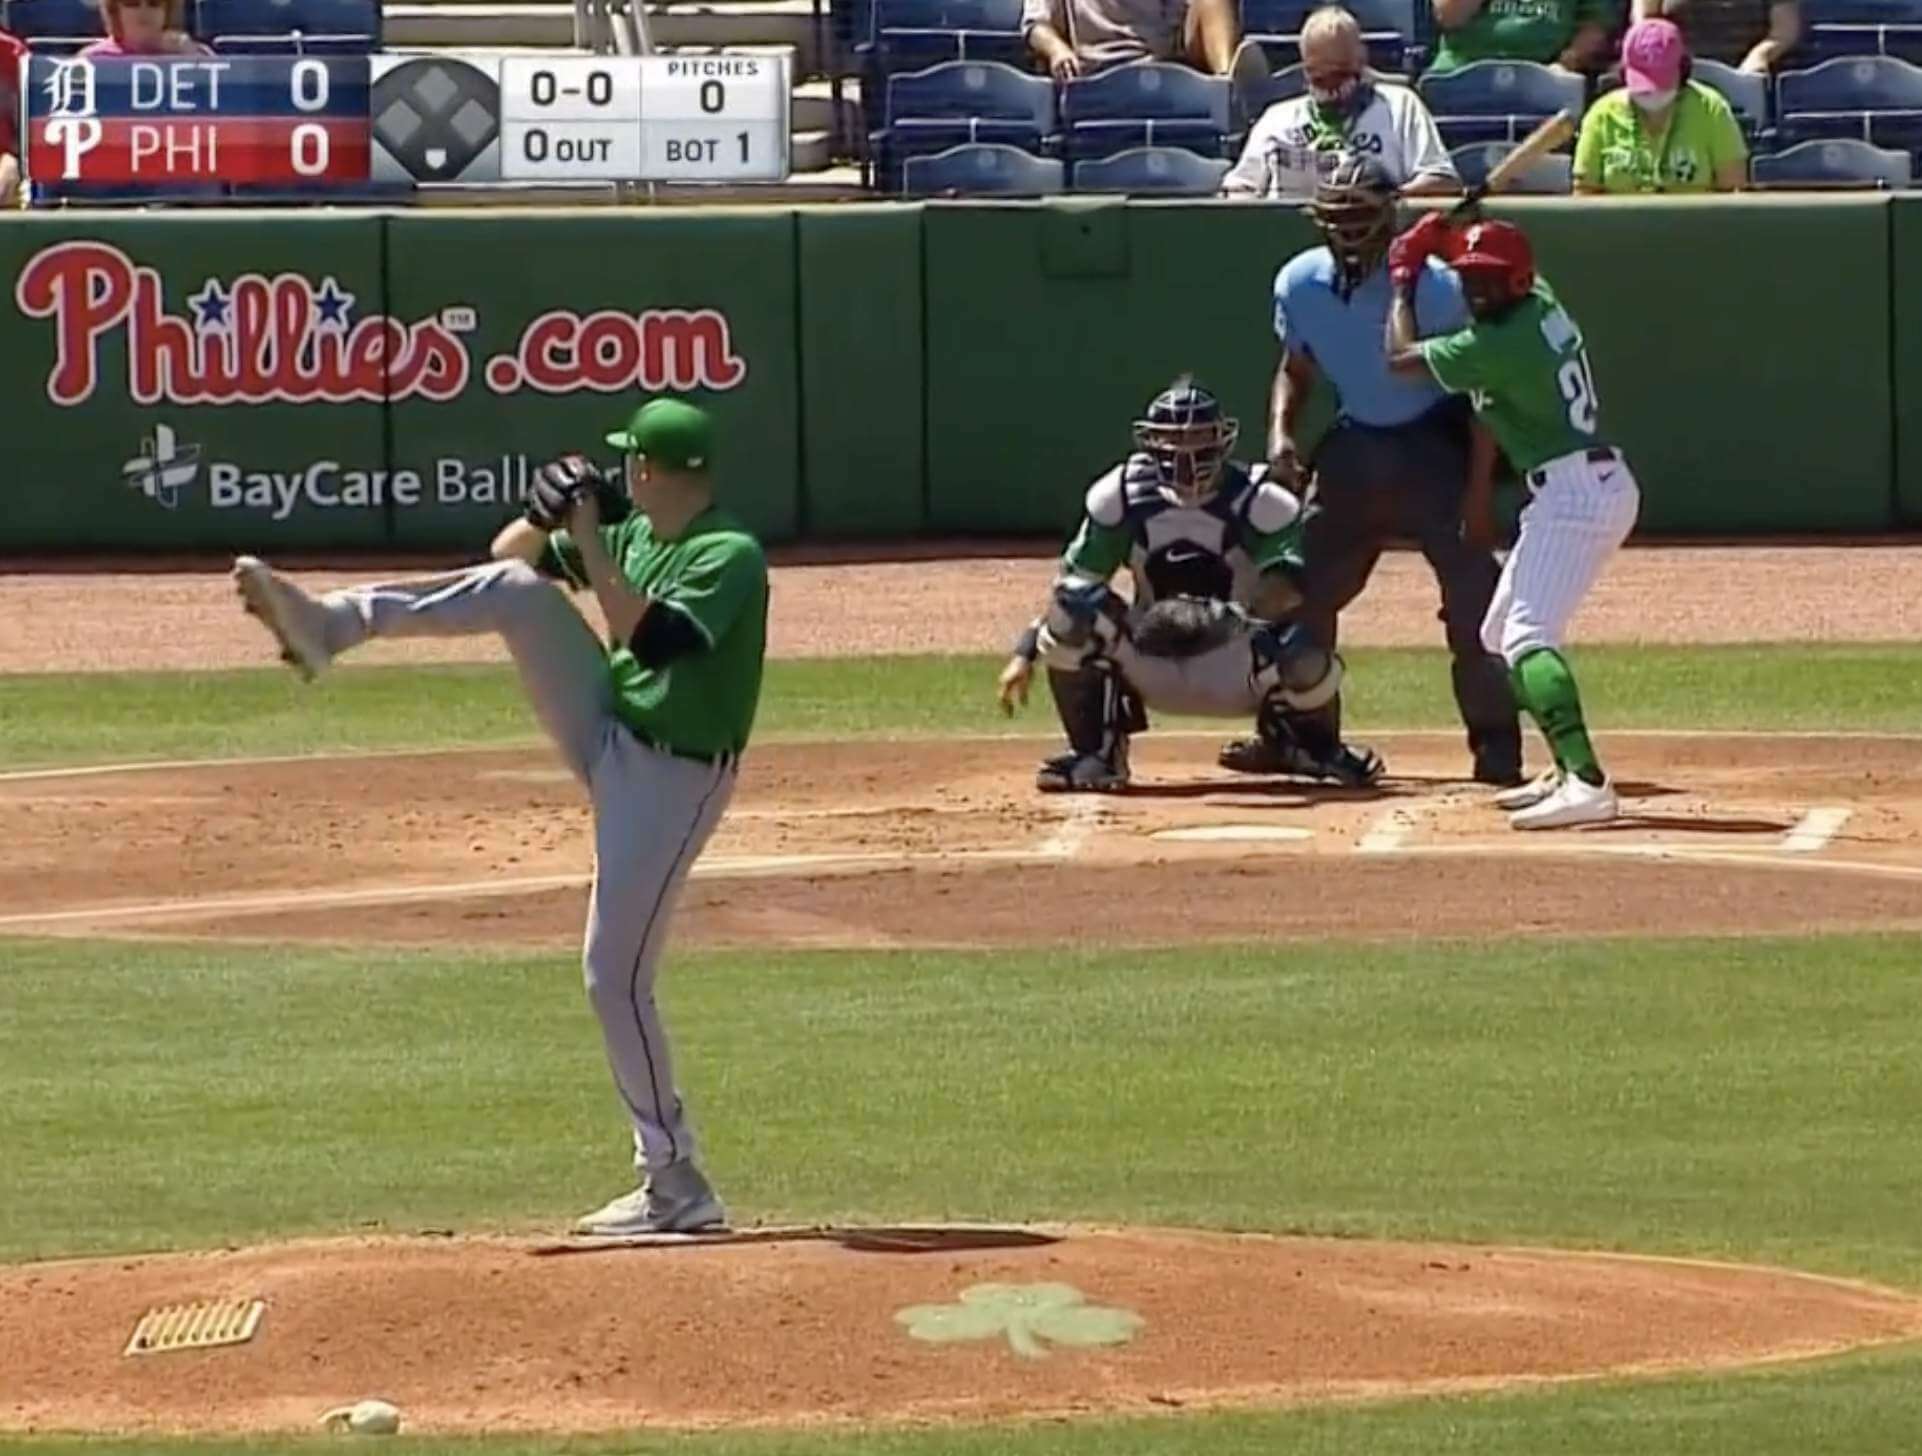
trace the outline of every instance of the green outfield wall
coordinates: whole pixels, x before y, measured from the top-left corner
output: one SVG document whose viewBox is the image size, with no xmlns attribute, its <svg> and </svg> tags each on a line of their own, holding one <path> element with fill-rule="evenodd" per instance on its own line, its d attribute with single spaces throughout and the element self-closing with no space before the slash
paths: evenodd
<svg viewBox="0 0 1922 1456">
<path fill-rule="evenodd" d="M 1072 520 L 1085 482 L 1126 447 L 1130 413 L 1173 373 L 1192 368 L 1224 395 L 1257 451 L 1274 354 L 1268 293 L 1277 264 L 1314 238 L 1295 208 L 1064 198 L 1043 203 L 875 205 L 798 209 L 46 214 L 0 220 L 0 268 L 12 283 L 0 312 L 0 552 L 395 549 L 468 554 L 517 507 L 533 465 L 568 447 L 601 451 L 600 437 L 648 392 L 695 392 L 720 418 L 722 489 L 771 540 L 1060 530 Z M 1627 449 L 1645 490 L 1644 530 L 1663 533 L 1870 532 L 1922 525 L 1922 197 L 1516 202 L 1545 268 L 1589 337 L 1608 432 Z"/>
</svg>

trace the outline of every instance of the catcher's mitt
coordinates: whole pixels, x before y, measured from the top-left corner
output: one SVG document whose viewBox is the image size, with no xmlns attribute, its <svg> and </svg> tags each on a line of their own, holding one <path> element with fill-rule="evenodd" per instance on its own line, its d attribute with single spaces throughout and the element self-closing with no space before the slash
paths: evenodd
<svg viewBox="0 0 1922 1456">
<path fill-rule="evenodd" d="M 625 519 L 631 511 L 631 501 L 618 480 L 579 454 L 568 454 L 539 467 L 528 495 L 524 514 L 528 521 L 543 530 L 552 531 L 563 527 L 577 499 L 591 491 L 597 499 L 602 525 L 611 525 Z"/>
<path fill-rule="evenodd" d="M 1224 600 L 1177 595 L 1152 603 L 1134 625 L 1131 633 L 1135 647 L 1145 654 L 1168 658 L 1186 658 L 1206 652 L 1232 639 L 1245 619 L 1237 608 Z"/>
</svg>

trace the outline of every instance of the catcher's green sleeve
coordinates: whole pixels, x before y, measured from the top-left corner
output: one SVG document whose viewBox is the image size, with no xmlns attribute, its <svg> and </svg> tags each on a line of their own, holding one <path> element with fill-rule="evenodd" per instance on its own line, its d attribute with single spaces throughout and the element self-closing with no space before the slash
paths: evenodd
<svg viewBox="0 0 1922 1456">
<path fill-rule="evenodd" d="M 1131 538 L 1124 525 L 1106 526 L 1087 516 L 1063 553 L 1064 567 L 1077 574 L 1106 582 L 1127 561 L 1131 547 Z"/>
</svg>

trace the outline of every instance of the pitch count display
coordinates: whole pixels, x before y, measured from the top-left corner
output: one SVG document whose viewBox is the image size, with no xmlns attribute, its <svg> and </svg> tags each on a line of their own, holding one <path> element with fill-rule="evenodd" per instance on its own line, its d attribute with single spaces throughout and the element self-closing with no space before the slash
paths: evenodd
<svg viewBox="0 0 1922 1456">
<path fill-rule="evenodd" d="M 49 184 L 341 184 L 389 181 L 424 183 L 678 181 L 780 181 L 788 173 L 790 88 L 786 58 L 755 55 L 663 56 L 411 56 L 380 54 L 356 57 L 28 58 L 21 85 L 27 173 Z"/>
</svg>

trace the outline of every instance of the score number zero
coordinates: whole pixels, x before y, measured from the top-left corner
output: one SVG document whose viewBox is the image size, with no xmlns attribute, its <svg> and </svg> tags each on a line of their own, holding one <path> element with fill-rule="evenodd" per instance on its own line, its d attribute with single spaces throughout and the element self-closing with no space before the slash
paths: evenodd
<svg viewBox="0 0 1922 1456">
<path fill-rule="evenodd" d="M 550 136 L 548 130 L 537 124 L 528 124 L 520 135 L 523 159 L 537 165 L 550 162 L 592 164 L 614 162 L 610 140 L 605 137 Z M 563 87 L 553 69 L 534 69 L 528 77 L 528 100 L 534 108 L 551 108 L 583 97 L 590 108 L 609 108 L 614 102 L 614 77 L 608 69 L 588 69 L 582 84 Z M 666 144 L 668 162 L 714 162 L 720 143 L 712 139 L 696 139 L 683 142 L 670 139 Z M 716 116 L 725 112 L 727 104 L 726 82 L 712 78 L 702 81 L 696 94 L 701 112 Z M 735 134 L 741 165 L 750 163 L 750 132 L 744 129 Z"/>
<path fill-rule="evenodd" d="M 292 170 L 300 176 L 317 178 L 325 175 L 331 162 L 330 136 L 326 128 L 313 122 L 300 122 L 293 126 L 289 135 L 289 159 Z M 304 57 L 293 62 L 289 76 L 290 98 L 297 113 L 316 113 L 325 111 L 331 98 L 331 74 L 324 61 Z"/>
</svg>

